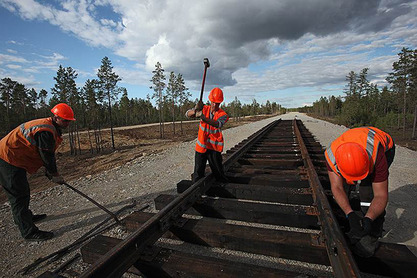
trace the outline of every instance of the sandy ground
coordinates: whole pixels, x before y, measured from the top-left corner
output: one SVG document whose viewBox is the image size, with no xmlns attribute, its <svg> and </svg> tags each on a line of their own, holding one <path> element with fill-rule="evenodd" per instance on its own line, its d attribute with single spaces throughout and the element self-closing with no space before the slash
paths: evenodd
<svg viewBox="0 0 417 278">
<path fill-rule="evenodd" d="M 0 243 L 2 247 L 0 251 L 0 277 L 36 277 L 48 269 L 54 269 L 61 261 L 41 269 L 27 276 L 21 276 L 18 271 L 38 258 L 49 254 L 71 243 L 104 219 L 106 215 L 88 202 L 63 186 L 57 186 L 32 195 L 31 208 L 35 213 L 47 213 L 49 217 L 38 225 L 41 229 L 54 231 L 56 237 L 50 241 L 42 242 L 27 242 L 21 239 L 18 230 L 14 224 L 7 203 L 0 206 Z M 189 179 L 194 163 L 194 149 L 195 141 L 176 144 L 169 148 L 158 153 L 143 155 L 129 162 L 98 174 L 82 177 L 70 183 L 74 186 L 84 192 L 113 211 L 115 211 L 134 200 L 138 202 L 137 209 L 147 204 L 153 207 L 153 198 L 162 193 L 176 193 L 176 182 L 185 179 Z M 389 185 L 390 199 L 388 207 L 385 227 L 386 233 L 383 240 L 389 242 L 406 244 L 412 248 L 417 246 L 417 184 L 417 152 L 397 146 L 395 159 L 390 171 Z M 346 128 L 308 117 L 298 113 L 292 113 L 281 116 L 284 119 L 292 119 L 296 116 L 304 121 L 306 126 L 320 142 L 324 146 L 329 145 L 331 141 L 341 134 Z M 225 151 L 243 140 L 256 131 L 272 121 L 281 117 L 275 117 L 233 128 L 224 131 L 226 147 Z M 123 234 L 123 230 L 117 227 L 111 235 Z M 88 266 L 78 263 L 76 268 L 77 272 Z"/>
</svg>

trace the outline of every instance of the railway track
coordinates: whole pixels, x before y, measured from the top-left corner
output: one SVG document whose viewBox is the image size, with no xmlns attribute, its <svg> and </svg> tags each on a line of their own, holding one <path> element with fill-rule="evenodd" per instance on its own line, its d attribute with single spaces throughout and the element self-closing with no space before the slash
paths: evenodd
<svg viewBox="0 0 417 278">
<path fill-rule="evenodd" d="M 131 233 L 124 241 L 100 235 L 82 248 L 83 261 L 93 264 L 79 277 L 120 277 L 127 271 L 150 277 L 310 277 L 318 276 L 359 277 L 363 274 L 396 277 L 411 277 L 417 273 L 417 258 L 403 245 L 383 243 L 373 258 L 365 259 L 353 256 L 343 236 L 346 221 L 331 197 L 322 147 L 299 120 L 288 121 L 278 120 L 265 127 L 227 152 L 224 167 L 230 183 L 218 183 L 211 174 L 193 184 L 187 180 L 177 184 L 178 195 L 160 195 L 154 200 L 157 213 L 135 212 L 122 220 Z"/>
</svg>

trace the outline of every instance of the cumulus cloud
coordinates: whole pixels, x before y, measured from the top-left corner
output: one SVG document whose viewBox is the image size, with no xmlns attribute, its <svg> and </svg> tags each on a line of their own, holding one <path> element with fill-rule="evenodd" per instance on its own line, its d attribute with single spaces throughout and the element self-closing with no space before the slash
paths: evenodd
<svg viewBox="0 0 417 278">
<path fill-rule="evenodd" d="M 196 89 L 200 84 L 203 68 L 203 58 L 208 57 L 212 64 L 208 73 L 207 86 L 222 86 L 236 92 L 243 89 L 257 92 L 279 90 L 296 86 L 321 86 L 335 82 L 343 82 L 346 72 L 364 67 L 374 67 L 375 80 L 381 79 L 382 71 L 387 70 L 388 62 L 372 58 L 372 51 L 388 46 L 401 45 L 405 36 L 410 44 L 417 44 L 416 24 L 416 3 L 408 0 L 309 0 L 263 0 L 259 1 L 219 0 L 205 1 L 183 0 L 166 1 L 102 0 L 98 1 L 72 0 L 57 2 L 53 5 L 33 0 L 18 1 L 1 0 L 0 5 L 27 20 L 42 20 L 54 25 L 93 46 L 109 48 L 115 53 L 136 63 L 140 77 L 135 79 L 148 82 L 148 75 L 159 60 L 167 72 L 172 71 L 183 74 L 191 89 Z M 250 66 L 261 62 L 268 64 L 260 72 L 252 70 Z M 124 76 L 132 76 L 132 71 L 124 70 Z M 112 12 L 98 13 L 102 8 Z"/>
<path fill-rule="evenodd" d="M 46 21 L 61 28 L 62 30 L 73 34 L 79 38 L 94 46 L 102 46 L 112 48 L 119 42 L 117 36 L 107 24 L 103 24 L 95 19 L 91 13 L 91 7 L 95 4 L 83 0 L 79 1 L 71 0 L 61 2 L 62 6 L 57 8 L 49 4 L 41 4 L 34 0 L 18 1 L 3 0 L 0 3 L 3 7 L 13 12 L 18 12 L 21 17 L 26 20 L 39 20 Z"/>
</svg>

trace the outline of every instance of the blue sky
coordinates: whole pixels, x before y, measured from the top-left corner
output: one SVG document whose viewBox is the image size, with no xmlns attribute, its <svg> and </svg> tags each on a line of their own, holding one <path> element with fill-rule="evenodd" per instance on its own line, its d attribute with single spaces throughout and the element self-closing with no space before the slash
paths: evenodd
<svg viewBox="0 0 417 278">
<path fill-rule="evenodd" d="M 358 73 L 365 67 L 369 68 L 369 80 L 381 87 L 386 85 L 385 78 L 392 69 L 392 65 L 402 47 L 415 49 L 417 44 L 417 1 L 385 0 L 279 0 L 208 0 L 204 1 L 186 0 L 147 0 L 102 0 L 98 1 L 76 0 L 57 1 L 12 0 L 0 0 L 0 78 L 9 77 L 24 84 L 30 88 L 50 90 L 54 85 L 54 78 L 60 64 L 65 67 L 72 67 L 78 73 L 77 86 L 82 87 L 87 79 L 95 78 L 103 56 L 109 57 L 116 73 L 123 79 L 119 85 L 127 88 L 129 97 L 146 98 L 146 94 L 152 94 L 150 81 L 156 62 L 160 61 L 168 76 L 170 71 L 183 74 L 187 86 L 195 99 L 199 95 L 204 66 L 203 57 L 209 57 L 211 65 L 207 74 L 206 87 L 206 98 L 210 89 L 217 86 L 224 90 L 226 102 L 233 101 L 236 96 L 242 103 L 250 103 L 254 99 L 263 104 L 267 100 L 274 101 L 286 107 L 297 107 L 310 104 L 321 96 L 342 95 L 346 84 L 345 77 L 352 70 Z"/>
</svg>

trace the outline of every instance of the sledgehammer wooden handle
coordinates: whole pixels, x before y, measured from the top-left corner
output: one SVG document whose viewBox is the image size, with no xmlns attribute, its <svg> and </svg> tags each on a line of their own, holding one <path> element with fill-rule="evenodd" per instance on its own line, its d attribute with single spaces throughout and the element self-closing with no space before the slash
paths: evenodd
<svg viewBox="0 0 417 278">
<path fill-rule="evenodd" d="M 200 96 L 200 101 L 202 101 L 204 89 L 205 82 L 207 70 L 208 67 L 210 67 L 210 63 L 208 58 L 204 58 L 204 71 L 202 84 Z"/>
</svg>

